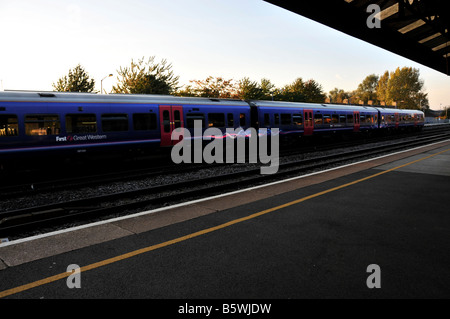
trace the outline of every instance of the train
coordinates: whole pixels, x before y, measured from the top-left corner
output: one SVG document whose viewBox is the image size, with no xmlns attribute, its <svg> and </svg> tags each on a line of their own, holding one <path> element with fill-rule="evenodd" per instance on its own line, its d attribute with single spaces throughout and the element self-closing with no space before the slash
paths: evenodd
<svg viewBox="0 0 450 319">
<path fill-rule="evenodd" d="M 323 104 L 254 100 L 241 100 L 151 95 L 44 92 L 18 91 L 0 91 L 0 163 L 23 158 L 30 160 L 69 157 L 80 154 L 118 153 L 123 152 L 153 152 L 172 147 L 177 141 L 172 139 L 172 131 L 181 127 L 189 130 L 193 139 L 195 121 L 201 121 L 203 131 L 212 127 L 219 128 L 225 134 L 227 128 L 243 131 L 242 136 L 246 136 L 245 132 L 252 128 L 257 129 L 266 128 L 268 133 L 273 128 L 277 128 L 281 142 L 287 144 L 306 138 L 323 135 L 350 134 L 383 132 L 387 134 L 398 131 L 408 131 L 421 130 L 424 125 L 424 113 L 417 110 L 392 109 L 375 106 L 362 106 L 331 104 Z"/>
</svg>

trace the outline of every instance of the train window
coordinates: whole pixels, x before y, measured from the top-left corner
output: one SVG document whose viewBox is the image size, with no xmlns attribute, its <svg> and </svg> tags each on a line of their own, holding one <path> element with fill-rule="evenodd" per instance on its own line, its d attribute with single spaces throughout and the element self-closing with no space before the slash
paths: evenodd
<svg viewBox="0 0 450 319">
<path fill-rule="evenodd" d="M 157 127 L 157 121 L 156 114 L 152 113 L 135 113 L 137 114 L 133 114 L 133 116 L 134 130 L 139 131 L 155 130 Z"/>
<path fill-rule="evenodd" d="M 246 126 L 246 118 L 245 113 L 240 113 L 240 126 L 242 127 Z"/>
<path fill-rule="evenodd" d="M 0 137 L 11 136 L 18 136 L 18 120 L 16 115 L 0 115 Z"/>
<path fill-rule="evenodd" d="M 66 114 L 66 129 L 67 133 L 93 133 L 97 132 L 97 123 L 95 114 Z"/>
<path fill-rule="evenodd" d="M 346 123 L 346 116 L 344 114 L 340 114 L 342 115 L 339 115 L 339 123 L 344 124 Z"/>
<path fill-rule="evenodd" d="M 281 117 L 281 125 L 291 125 L 291 114 L 283 114 L 282 112 Z"/>
<path fill-rule="evenodd" d="M 298 113 L 297 114 L 293 114 L 293 124 L 297 126 L 301 126 L 303 123 L 303 119 L 302 114 Z"/>
<path fill-rule="evenodd" d="M 307 126 L 312 127 L 313 125 L 313 115 L 312 111 L 310 111 L 305 113 L 305 122 Z"/>
<path fill-rule="evenodd" d="M 324 114 L 323 117 L 323 124 L 327 124 L 327 125 L 331 124 L 331 115 L 327 114 Z"/>
<path fill-rule="evenodd" d="M 208 113 L 208 126 L 211 127 L 225 127 L 225 114 L 221 113 Z"/>
<path fill-rule="evenodd" d="M 339 122 L 339 115 L 337 114 L 333 114 L 332 117 L 332 123 L 334 124 L 338 124 Z"/>
<path fill-rule="evenodd" d="M 320 125 L 324 123 L 323 122 L 322 114 L 317 114 L 317 112 L 314 116 L 314 120 L 316 125 Z"/>
<path fill-rule="evenodd" d="M 25 115 L 25 129 L 26 135 L 32 136 L 37 135 L 55 135 L 60 134 L 60 121 L 58 115 L 45 115 L 39 114 L 41 115 Z"/>
<path fill-rule="evenodd" d="M 202 128 L 205 127 L 205 115 L 202 113 L 188 113 L 186 116 L 186 127 L 189 128 L 194 128 L 194 121 L 201 121 L 202 127 Z"/>
<path fill-rule="evenodd" d="M 128 115 L 126 114 L 102 114 L 102 128 L 103 132 L 115 132 L 128 131 Z"/>
<path fill-rule="evenodd" d="M 163 113 L 163 123 L 164 131 L 165 133 L 169 133 L 171 129 L 170 124 L 170 112 L 168 110 L 164 110 Z"/>
<path fill-rule="evenodd" d="M 232 113 L 228 113 L 227 116 L 228 127 L 234 127 L 234 115 Z"/>
<path fill-rule="evenodd" d="M 362 114 L 360 116 L 360 123 L 366 123 L 366 115 Z M 358 121 L 355 122 L 358 123 Z"/>
<path fill-rule="evenodd" d="M 353 114 L 347 114 L 347 123 L 351 123 L 350 124 L 354 123 L 354 119 Z"/>
<path fill-rule="evenodd" d="M 176 129 L 181 127 L 181 114 L 179 110 L 175 110 L 173 114 L 174 120 L 174 128 Z"/>
<path fill-rule="evenodd" d="M 270 114 L 266 113 L 264 115 L 264 126 L 270 126 Z"/>
<path fill-rule="evenodd" d="M 279 125 L 280 123 L 280 121 L 279 114 L 274 114 L 274 121 L 275 125 Z"/>
</svg>

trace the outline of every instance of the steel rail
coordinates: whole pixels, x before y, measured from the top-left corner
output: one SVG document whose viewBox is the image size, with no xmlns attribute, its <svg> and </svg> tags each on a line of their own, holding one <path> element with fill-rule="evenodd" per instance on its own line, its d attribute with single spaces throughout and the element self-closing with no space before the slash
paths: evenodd
<svg viewBox="0 0 450 319">
<path fill-rule="evenodd" d="M 271 175 L 260 175 L 260 168 L 253 168 L 240 172 L 228 173 L 194 180 L 190 180 L 135 190 L 105 195 L 100 195 L 87 198 L 29 208 L 14 210 L 0 213 L 0 237 L 10 236 L 25 231 L 34 230 L 76 220 L 90 219 L 96 217 L 123 213 L 135 209 L 141 209 L 147 206 L 178 202 L 188 199 L 199 198 L 234 190 L 244 187 L 258 185 L 282 178 L 293 176 L 313 170 L 319 170 L 351 161 L 357 161 L 363 158 L 372 157 L 404 149 L 428 144 L 432 142 L 441 141 L 449 138 L 449 134 L 442 133 L 438 135 L 419 138 L 406 142 L 399 142 L 387 145 L 383 145 L 345 152 L 329 156 L 323 156 L 280 164 L 278 173 Z"/>
<path fill-rule="evenodd" d="M 129 181 L 146 178 L 161 176 L 165 174 L 176 174 L 200 170 L 206 167 L 211 167 L 211 164 L 204 165 L 194 164 L 184 164 L 183 166 L 177 165 L 169 165 L 159 166 L 151 168 L 145 167 L 139 169 L 125 170 L 120 170 L 116 172 L 110 172 L 98 174 L 89 174 L 84 176 L 68 177 L 46 180 L 31 180 L 25 183 L 7 186 L 0 186 L 0 199 L 9 199 L 30 194 L 37 194 L 45 192 L 63 190 L 104 184 L 123 181 Z M 280 151 L 280 156 L 284 157 L 293 155 L 329 151 L 342 148 L 356 146 L 367 143 L 371 143 L 394 140 L 407 137 L 424 136 L 442 131 L 447 131 L 450 127 L 441 127 L 426 127 L 424 132 L 412 134 L 399 134 L 380 137 L 365 138 L 335 143 L 328 143 L 310 146 L 305 145 Z"/>
</svg>

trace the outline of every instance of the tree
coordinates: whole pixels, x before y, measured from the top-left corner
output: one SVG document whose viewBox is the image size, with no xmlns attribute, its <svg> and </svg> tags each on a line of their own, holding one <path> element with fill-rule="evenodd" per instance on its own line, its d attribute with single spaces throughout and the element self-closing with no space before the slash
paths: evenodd
<svg viewBox="0 0 450 319">
<path fill-rule="evenodd" d="M 189 81 L 194 85 L 186 87 L 189 91 L 190 96 L 206 97 L 213 98 L 239 98 L 238 89 L 234 83 L 232 79 L 226 80 L 221 77 L 214 77 L 210 76 L 203 80 L 193 80 Z"/>
<path fill-rule="evenodd" d="M 419 110 L 424 110 L 422 111 L 428 110 L 430 109 L 428 95 L 428 93 L 420 92 L 417 97 L 419 101 Z"/>
<path fill-rule="evenodd" d="M 323 103 L 326 97 L 324 93 L 321 85 L 312 79 L 305 82 L 299 77 L 290 84 L 284 86 L 283 88 L 275 90 L 274 97 L 275 100 L 289 101 L 294 102 L 304 102 L 319 103 Z"/>
<path fill-rule="evenodd" d="M 69 74 L 61 78 L 55 83 L 52 84 L 54 89 L 59 92 L 91 92 L 94 90 L 95 82 L 94 80 L 89 78 L 89 76 L 83 67 L 79 64 L 74 68 L 69 70 Z"/>
<path fill-rule="evenodd" d="M 247 100 L 257 100 L 264 99 L 264 93 L 261 87 L 257 82 L 253 81 L 251 81 L 248 77 L 244 77 L 246 78 L 241 79 L 238 84 L 239 88 L 238 89 L 238 95 L 240 99 Z"/>
<path fill-rule="evenodd" d="M 276 93 L 274 99 L 277 100 L 283 101 L 298 102 L 305 102 L 305 96 L 303 91 L 304 87 L 304 83 L 302 78 L 299 77 L 290 84 L 285 85 L 284 87 L 279 90 L 276 90 Z"/>
<path fill-rule="evenodd" d="M 344 101 L 345 100 L 350 98 L 351 94 L 341 89 L 336 88 L 329 92 L 329 96 L 331 103 L 343 103 Z"/>
<path fill-rule="evenodd" d="M 303 94 L 305 98 L 305 102 L 316 103 L 323 103 L 326 97 L 326 96 L 323 91 L 322 86 L 314 80 L 311 79 L 304 83 L 303 92 Z"/>
<path fill-rule="evenodd" d="M 115 93 L 142 94 L 170 94 L 174 92 L 178 89 L 177 85 L 178 85 L 179 76 L 175 76 L 172 70 L 172 64 L 170 64 L 164 59 L 158 63 L 155 62 L 155 57 L 151 56 L 146 62 L 144 57 L 136 62 L 133 59 L 129 67 L 120 67 L 118 71 L 117 85 L 113 86 L 112 92 Z"/>
<path fill-rule="evenodd" d="M 387 102 L 387 91 L 390 75 L 389 71 L 385 71 L 385 72 L 379 79 L 376 90 L 377 99 L 381 102 L 383 102 L 381 101 Z"/>
<path fill-rule="evenodd" d="M 197 94 L 193 86 L 191 85 L 187 85 L 182 88 L 184 89 L 181 89 L 181 88 L 174 93 L 173 94 L 178 96 L 189 97 L 196 97 L 197 95 Z"/>
<path fill-rule="evenodd" d="M 363 101 L 366 105 L 370 100 L 375 101 L 377 100 L 377 88 L 379 80 L 379 78 L 376 74 L 371 74 L 366 77 L 359 85 L 356 91 L 355 90 L 355 94 L 358 98 L 358 99 Z"/>
<path fill-rule="evenodd" d="M 245 100 L 271 100 L 273 96 L 276 91 L 275 85 L 271 83 L 270 79 L 263 78 L 259 83 L 255 81 L 251 81 L 247 76 L 239 81 L 238 86 L 238 98 Z"/>
<path fill-rule="evenodd" d="M 263 78 L 262 80 L 261 78 L 261 82 L 260 86 L 263 94 L 263 99 L 272 99 L 273 96 L 276 88 L 274 84 L 272 84 L 270 80 L 265 78 Z"/>
<path fill-rule="evenodd" d="M 405 67 L 401 69 L 398 68 L 390 74 L 386 93 L 387 99 L 390 103 L 397 102 L 398 108 L 411 109 L 419 109 L 428 105 L 428 94 L 422 92 L 424 85 L 424 81 L 420 79 L 420 71 L 411 67 Z"/>
<path fill-rule="evenodd" d="M 399 67 L 393 72 L 386 71 L 379 79 L 376 90 L 378 100 L 386 102 L 386 105 L 393 105 L 395 102 L 399 108 L 410 109 L 419 109 L 423 110 L 429 108 L 428 95 L 427 93 L 423 92 L 424 82 L 420 77 L 420 71 L 411 67 L 405 67 L 401 68 Z"/>
</svg>

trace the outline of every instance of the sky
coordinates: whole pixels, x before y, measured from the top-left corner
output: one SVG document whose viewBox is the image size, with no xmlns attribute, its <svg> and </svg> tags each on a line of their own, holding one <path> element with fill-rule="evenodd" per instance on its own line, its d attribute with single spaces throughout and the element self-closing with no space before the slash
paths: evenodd
<svg viewBox="0 0 450 319">
<path fill-rule="evenodd" d="M 450 77 L 426 67 L 296 14 L 260 0 L 129 0 L 125 1 L 109 0 L 0 0 L 0 28 L 2 43 L 0 50 L 0 90 L 53 90 L 52 84 L 68 73 L 70 69 L 80 63 L 96 82 L 96 90 L 100 90 L 101 80 L 110 74 L 114 76 L 103 80 L 103 88 L 109 92 L 116 81 L 118 68 L 130 65 L 132 59 L 154 56 L 157 62 L 165 59 L 172 64 L 173 72 L 180 77 L 180 85 L 189 84 L 189 80 L 202 80 L 209 76 L 222 77 L 237 81 L 245 77 L 258 82 L 265 77 L 279 87 L 289 84 L 299 77 L 305 80 L 313 79 L 320 83 L 326 93 L 335 88 L 353 92 L 368 74 L 382 75 L 386 70 L 393 71 L 398 67 L 413 67 L 418 69 L 425 84 L 425 92 L 429 94 L 430 108 L 437 110 L 450 105 Z"/>
</svg>

